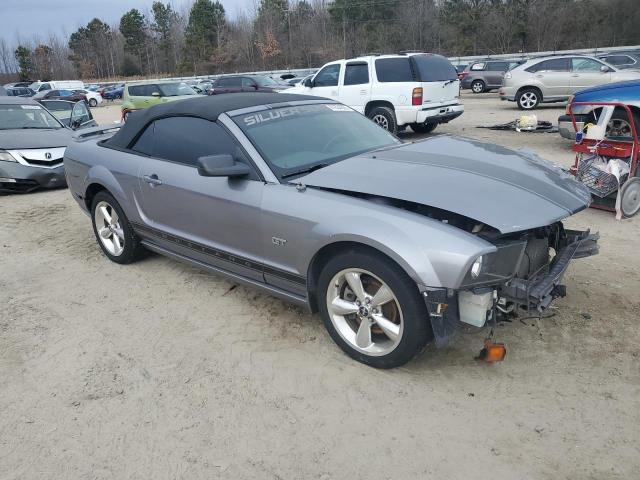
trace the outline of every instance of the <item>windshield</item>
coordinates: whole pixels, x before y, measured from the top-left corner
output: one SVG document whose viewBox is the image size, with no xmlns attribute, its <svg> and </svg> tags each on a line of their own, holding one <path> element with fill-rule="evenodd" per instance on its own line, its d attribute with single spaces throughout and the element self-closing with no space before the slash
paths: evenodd
<svg viewBox="0 0 640 480">
<path fill-rule="evenodd" d="M 21 129 L 54 129 L 65 128 L 46 110 L 38 105 L 33 105 L 27 104 L 25 105 L 0 105 L 0 130 Z"/>
<path fill-rule="evenodd" d="M 256 82 L 260 86 L 267 87 L 281 85 L 270 77 L 262 76 L 258 76 L 260 77 L 252 77 Z"/>
<path fill-rule="evenodd" d="M 308 170 L 336 162 L 358 154 L 402 143 L 392 135 L 362 115 L 341 104 L 315 104 L 279 108 L 246 114 L 236 115 L 233 119 L 254 145 L 271 167 L 275 174 L 281 178 L 295 175 L 297 172 L 304 173 Z"/>
<path fill-rule="evenodd" d="M 164 83 L 157 85 L 161 91 L 163 96 L 171 96 L 194 95 L 198 95 L 190 86 L 183 82 L 179 82 L 175 83 Z"/>
</svg>

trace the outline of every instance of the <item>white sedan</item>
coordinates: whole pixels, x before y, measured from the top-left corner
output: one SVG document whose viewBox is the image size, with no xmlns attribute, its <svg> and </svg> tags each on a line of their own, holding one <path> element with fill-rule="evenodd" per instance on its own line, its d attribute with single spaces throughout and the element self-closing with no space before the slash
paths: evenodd
<svg viewBox="0 0 640 480">
<path fill-rule="evenodd" d="M 90 90 L 82 89 L 77 89 L 76 92 L 83 94 L 86 96 L 88 104 L 92 107 L 96 107 L 97 105 L 101 104 L 103 100 L 102 96 L 98 93 Z"/>
</svg>

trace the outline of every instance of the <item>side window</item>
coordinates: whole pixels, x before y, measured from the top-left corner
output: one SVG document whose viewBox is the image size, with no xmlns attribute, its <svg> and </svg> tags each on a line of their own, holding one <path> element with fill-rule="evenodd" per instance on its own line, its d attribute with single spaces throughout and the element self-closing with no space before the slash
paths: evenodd
<svg viewBox="0 0 640 480">
<path fill-rule="evenodd" d="M 128 91 L 130 96 L 144 96 L 145 85 L 137 85 L 133 86 L 133 85 L 128 87 Z"/>
<path fill-rule="evenodd" d="M 571 59 L 572 70 L 577 71 L 594 72 L 599 71 L 604 64 L 601 63 L 592 59 L 576 57 Z"/>
<path fill-rule="evenodd" d="M 480 63 L 476 63 L 471 66 L 470 70 L 475 71 L 480 71 L 485 69 L 485 65 L 487 65 L 483 62 L 478 62 Z"/>
<path fill-rule="evenodd" d="M 541 62 L 535 65 L 535 70 L 531 70 L 527 69 L 528 71 L 532 71 L 536 72 L 541 71 L 551 71 L 564 72 L 569 71 L 569 64 L 568 59 L 564 58 L 565 59 L 552 59 Z"/>
<path fill-rule="evenodd" d="M 346 65 L 344 80 L 344 85 L 354 85 L 365 84 L 369 83 L 368 63 L 352 63 Z"/>
<path fill-rule="evenodd" d="M 60 95 L 60 91 L 56 90 L 52 90 L 48 92 L 48 95 L 51 96 L 58 96 Z"/>
<path fill-rule="evenodd" d="M 39 90 L 40 91 L 47 90 L 51 90 L 51 88 L 50 84 L 46 83 L 42 85 L 41 86 Z"/>
<path fill-rule="evenodd" d="M 77 102 L 74 106 L 72 112 L 72 116 L 71 121 L 72 123 L 77 122 L 83 124 L 90 121 L 91 118 L 86 105 L 84 102 Z"/>
<path fill-rule="evenodd" d="M 398 58 L 393 58 L 379 59 L 375 61 L 376 75 L 379 82 L 411 82 L 415 81 L 415 76 L 408 57 L 402 57 Z"/>
<path fill-rule="evenodd" d="M 488 65 L 488 70 L 493 71 L 500 71 L 505 72 L 509 69 L 509 64 L 506 62 L 489 62 Z"/>
<path fill-rule="evenodd" d="M 221 78 L 218 84 L 221 87 L 239 87 L 242 85 L 242 81 L 240 77 L 225 77 Z"/>
<path fill-rule="evenodd" d="M 242 87 L 245 88 L 254 88 L 256 85 L 255 81 L 247 77 L 243 77 L 242 80 Z"/>
<path fill-rule="evenodd" d="M 612 65 L 617 66 L 622 66 L 633 65 L 637 62 L 633 58 L 627 55 L 615 55 L 613 56 L 605 57 L 604 60 Z"/>
<path fill-rule="evenodd" d="M 340 70 L 340 64 L 333 64 L 325 67 L 315 76 L 314 81 L 314 86 L 319 87 L 329 87 L 338 85 L 338 81 Z"/>
<path fill-rule="evenodd" d="M 147 155 L 191 166 L 195 166 L 199 157 L 220 154 L 231 154 L 238 161 L 250 164 L 242 150 L 232 137 L 217 123 L 195 117 L 170 117 L 156 120 L 153 124 L 149 125 L 131 148 L 131 150 Z"/>
</svg>

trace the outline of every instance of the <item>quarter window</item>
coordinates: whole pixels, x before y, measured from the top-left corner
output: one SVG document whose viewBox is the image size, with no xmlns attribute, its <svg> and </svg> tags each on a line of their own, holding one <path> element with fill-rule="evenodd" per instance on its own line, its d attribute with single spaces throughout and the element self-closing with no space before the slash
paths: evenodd
<svg viewBox="0 0 640 480">
<path fill-rule="evenodd" d="M 479 62 L 481 63 L 476 63 L 471 66 L 470 70 L 475 71 L 480 71 L 485 69 L 485 63 L 483 62 Z"/>
<path fill-rule="evenodd" d="M 325 67 L 315 76 L 314 81 L 314 86 L 319 87 L 329 87 L 338 85 L 338 81 L 340 70 L 340 64 L 333 64 Z"/>
<path fill-rule="evenodd" d="M 627 55 L 615 55 L 609 56 L 604 58 L 605 61 L 610 64 L 616 66 L 622 66 L 633 65 L 636 63 L 634 59 Z"/>
<path fill-rule="evenodd" d="M 368 63 L 354 63 L 352 64 L 347 64 L 346 67 L 344 81 L 344 85 L 352 85 L 367 84 L 369 81 Z"/>
<path fill-rule="evenodd" d="M 488 70 L 493 71 L 501 71 L 505 72 L 509 69 L 509 64 L 506 62 L 489 62 L 488 65 Z"/>
<path fill-rule="evenodd" d="M 415 81 L 415 76 L 408 57 L 402 57 L 398 58 L 391 58 L 379 59 L 375 61 L 376 74 L 379 82 L 411 82 Z"/>
</svg>

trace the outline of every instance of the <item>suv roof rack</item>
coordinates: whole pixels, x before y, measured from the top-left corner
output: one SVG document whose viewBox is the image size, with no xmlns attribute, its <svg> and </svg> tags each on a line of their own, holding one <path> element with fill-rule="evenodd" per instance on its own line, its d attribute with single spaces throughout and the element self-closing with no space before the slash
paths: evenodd
<svg viewBox="0 0 640 480">
<path fill-rule="evenodd" d="M 366 52 L 368 53 L 363 53 L 357 56 L 356 59 L 357 57 L 374 56 L 380 56 L 383 54 L 379 52 Z"/>
<path fill-rule="evenodd" d="M 403 50 L 397 53 L 400 55 L 403 55 L 419 53 L 426 53 L 421 50 Z"/>
</svg>

